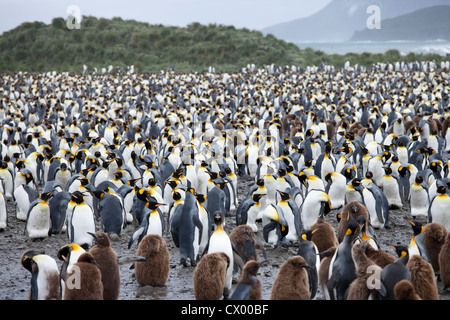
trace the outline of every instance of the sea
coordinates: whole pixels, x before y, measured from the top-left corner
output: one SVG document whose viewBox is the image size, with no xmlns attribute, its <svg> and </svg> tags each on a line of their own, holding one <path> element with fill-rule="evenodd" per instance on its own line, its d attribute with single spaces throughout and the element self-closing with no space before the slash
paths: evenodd
<svg viewBox="0 0 450 320">
<path fill-rule="evenodd" d="M 327 54 L 336 54 L 343 55 L 347 53 L 362 53 L 366 52 L 371 53 L 384 53 L 388 50 L 395 49 L 399 51 L 401 55 L 407 55 L 408 53 L 425 54 L 437 54 L 450 57 L 450 41 L 444 40 L 416 41 L 406 41 L 401 40 L 397 41 L 393 41 L 379 42 L 371 41 L 327 42 L 308 42 L 296 43 L 296 45 L 303 49 L 310 47 L 315 50 L 319 50 Z"/>
</svg>

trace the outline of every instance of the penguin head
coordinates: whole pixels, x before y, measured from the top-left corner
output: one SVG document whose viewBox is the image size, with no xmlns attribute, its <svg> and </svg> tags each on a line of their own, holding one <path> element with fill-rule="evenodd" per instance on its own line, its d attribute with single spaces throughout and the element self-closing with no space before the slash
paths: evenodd
<svg viewBox="0 0 450 320">
<path fill-rule="evenodd" d="M 204 203 L 206 200 L 206 196 L 204 194 L 200 194 L 196 193 L 195 196 L 198 202 L 200 203 Z"/>
<path fill-rule="evenodd" d="M 220 226 L 223 222 L 223 216 L 221 212 L 220 211 L 216 211 L 214 214 L 213 219 L 213 221 L 216 226 Z"/>
<path fill-rule="evenodd" d="M 157 182 L 156 184 L 156 179 L 154 178 L 150 178 L 148 181 L 148 185 L 154 187 L 152 186 L 156 186 Z"/>
<path fill-rule="evenodd" d="M 332 182 L 332 180 L 333 172 L 328 172 L 325 176 L 325 181 L 328 183 Z"/>
<path fill-rule="evenodd" d="M 264 179 L 258 179 L 256 182 L 256 184 L 260 187 L 264 186 Z"/>
<path fill-rule="evenodd" d="M 257 204 L 260 200 L 265 194 L 253 194 L 252 196 L 252 200 L 256 202 Z"/>
<path fill-rule="evenodd" d="M 73 243 L 74 244 L 70 244 L 62 246 L 59 250 L 57 254 L 58 259 L 62 261 L 66 261 L 70 260 L 70 257 L 72 253 L 77 253 L 77 255 L 82 253 L 85 252 L 85 248 L 84 250 L 80 245 Z"/>
<path fill-rule="evenodd" d="M 83 194 L 80 191 L 76 190 L 78 191 L 74 191 L 71 195 L 71 201 L 73 201 L 78 204 L 82 203 L 84 202 L 84 198 Z"/>
<path fill-rule="evenodd" d="M 445 185 L 441 185 L 439 186 L 438 186 L 436 190 L 438 192 L 436 193 L 442 194 L 440 195 L 446 194 L 447 188 L 447 186 Z"/>
<path fill-rule="evenodd" d="M 96 245 L 105 247 L 109 247 L 110 245 L 110 240 L 108 234 L 103 232 L 98 232 L 94 233 L 88 232 L 93 238 Z"/>
<path fill-rule="evenodd" d="M 175 189 L 178 184 L 178 183 L 177 179 L 171 179 L 169 180 L 163 181 L 167 184 L 173 189 Z"/>
<path fill-rule="evenodd" d="M 409 254 L 408 247 L 403 245 L 387 245 L 390 247 L 395 250 L 395 251 L 399 258 L 403 258 L 404 257 L 409 256 Z"/>
<path fill-rule="evenodd" d="M 291 197 L 291 195 L 289 193 L 280 191 L 281 190 L 277 190 L 277 191 L 280 195 L 282 200 L 285 201 L 289 200 Z"/>
<path fill-rule="evenodd" d="M 389 175 L 388 176 L 392 174 L 393 172 L 392 168 L 388 167 L 384 167 L 385 175 Z"/>
<path fill-rule="evenodd" d="M 313 234 L 317 232 L 318 229 L 322 227 L 322 225 L 318 225 L 318 226 L 312 229 L 308 229 L 303 231 L 301 235 L 301 239 L 303 239 L 305 241 L 311 241 L 312 239 Z"/>
<path fill-rule="evenodd" d="M 146 203 L 146 207 L 153 211 L 155 210 L 160 206 L 167 205 L 163 203 L 159 203 L 154 201 L 147 201 Z"/>
<path fill-rule="evenodd" d="M 414 235 L 415 236 L 419 235 L 420 234 L 424 231 L 424 226 L 420 222 L 414 221 L 407 216 L 403 217 L 411 224 Z"/>
<path fill-rule="evenodd" d="M 36 272 L 32 269 L 36 268 L 34 266 L 35 263 L 33 259 L 35 256 L 45 254 L 45 253 L 46 252 L 33 249 L 28 249 L 30 250 L 25 251 L 21 259 L 21 263 L 24 268 L 31 272 Z"/>
<path fill-rule="evenodd" d="M 345 236 L 349 236 L 353 237 L 355 234 L 357 230 L 358 226 L 357 222 L 352 218 L 348 219 L 348 221 L 347 225 L 348 225 L 345 235 Z M 349 217 L 351 216 L 350 214 Z"/>
<path fill-rule="evenodd" d="M 286 175 L 286 170 L 284 169 L 278 169 L 278 173 L 280 177 L 282 177 Z"/>
<path fill-rule="evenodd" d="M 39 195 L 39 199 L 41 199 L 43 201 L 48 201 L 53 195 L 53 191 L 49 191 L 51 192 L 42 193 Z"/>
</svg>

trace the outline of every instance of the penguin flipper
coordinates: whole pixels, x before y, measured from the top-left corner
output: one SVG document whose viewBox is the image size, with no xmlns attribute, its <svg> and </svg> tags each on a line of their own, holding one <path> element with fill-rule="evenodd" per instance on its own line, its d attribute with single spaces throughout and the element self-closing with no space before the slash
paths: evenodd
<svg viewBox="0 0 450 320">
<path fill-rule="evenodd" d="M 200 244 L 202 239 L 203 224 L 202 223 L 199 218 L 198 214 L 193 214 L 193 222 L 195 226 L 199 229 L 199 237 L 198 244 Z"/>
<path fill-rule="evenodd" d="M 148 219 L 144 219 L 140 226 L 137 228 L 130 238 L 128 245 L 128 249 L 130 249 L 135 240 L 139 238 L 140 239 L 142 238 L 144 234 L 147 229 L 148 225 Z"/>
<path fill-rule="evenodd" d="M 268 236 L 269 232 L 270 232 L 277 228 L 278 223 L 277 222 L 272 220 L 270 223 L 266 224 L 263 228 L 263 237 L 266 242 L 268 242 Z"/>
<path fill-rule="evenodd" d="M 333 272 L 327 283 L 327 287 L 329 294 L 331 300 L 335 300 L 336 298 L 334 294 L 334 290 L 337 286 L 339 282 L 340 278 L 340 273 L 341 271 L 339 266 L 333 266 Z"/>
<path fill-rule="evenodd" d="M 233 293 L 229 299 L 230 300 L 249 300 L 249 293 L 252 287 L 252 285 L 247 283 L 242 283 L 241 281 L 236 287 L 236 288 Z"/>
<path fill-rule="evenodd" d="M 237 251 L 233 243 L 232 244 L 232 249 L 233 253 L 234 263 L 236 265 L 242 270 L 244 265 L 244 262 L 242 258 L 238 252 Z"/>
</svg>

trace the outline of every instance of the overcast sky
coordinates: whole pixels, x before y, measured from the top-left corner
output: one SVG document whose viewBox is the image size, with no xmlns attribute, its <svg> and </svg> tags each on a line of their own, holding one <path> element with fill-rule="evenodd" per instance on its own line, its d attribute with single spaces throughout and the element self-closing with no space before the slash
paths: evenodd
<svg viewBox="0 0 450 320">
<path fill-rule="evenodd" d="M 24 22 L 40 21 L 49 24 L 54 17 L 61 17 L 65 18 L 69 17 L 68 8 L 74 4 L 80 11 L 81 15 L 109 18 L 118 17 L 156 24 L 184 27 L 193 22 L 199 22 L 203 24 L 213 23 L 258 30 L 280 23 L 311 15 L 324 7 L 332 0 L 147 0 L 127 0 L 123 1 L 115 0 L 108 1 L 100 0 L 0 0 L 0 34 L 14 28 Z"/>
</svg>

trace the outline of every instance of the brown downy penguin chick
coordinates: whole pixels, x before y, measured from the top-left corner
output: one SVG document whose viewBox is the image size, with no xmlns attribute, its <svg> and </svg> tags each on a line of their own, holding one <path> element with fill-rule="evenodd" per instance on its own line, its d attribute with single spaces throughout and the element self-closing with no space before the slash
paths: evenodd
<svg viewBox="0 0 450 320">
<path fill-rule="evenodd" d="M 428 257 L 430 258 L 430 262 L 436 274 L 439 274 L 439 254 L 443 245 L 444 245 L 447 234 L 447 229 L 440 223 L 433 222 L 425 225 L 424 230 L 424 237 L 423 242 L 428 252 Z"/>
<path fill-rule="evenodd" d="M 441 249 L 439 256 L 439 261 L 440 279 L 442 282 L 444 286 L 444 291 L 449 291 L 450 285 L 450 232 L 448 232 L 446 238 L 446 240 L 444 244 Z"/>
<path fill-rule="evenodd" d="M 270 300 L 310 300 L 310 293 L 308 276 L 306 268 L 310 268 L 302 256 L 293 256 L 283 263 L 279 270 L 271 291 Z"/>
<path fill-rule="evenodd" d="M 239 279 L 236 287 L 233 293 L 230 298 L 230 300 L 261 300 L 262 296 L 262 285 L 260 281 L 257 277 L 258 270 L 263 263 L 253 260 L 249 260 L 251 261 L 246 262 L 242 271 L 241 275 Z"/>
<path fill-rule="evenodd" d="M 359 201 L 353 200 L 348 203 L 342 208 L 340 220 L 338 224 L 337 237 L 340 244 L 344 238 L 346 232 L 348 228 L 348 223 L 350 213 L 355 221 L 358 221 L 358 217 L 362 215 L 369 219 L 368 214 L 367 208 L 361 203 Z M 357 236 L 360 232 L 360 228 L 359 223 L 355 235 Z"/>
<path fill-rule="evenodd" d="M 92 254 L 88 252 L 85 252 L 79 257 L 77 262 L 69 268 L 65 283 L 64 300 L 103 300 L 103 292 L 102 275 L 99 266 L 96 262 Z"/>
<path fill-rule="evenodd" d="M 369 246 L 368 242 L 356 243 L 352 248 L 352 255 L 356 268 L 356 279 L 350 284 L 346 299 L 349 300 L 376 300 L 378 296 L 378 291 L 375 289 L 377 284 L 372 281 L 376 281 L 376 275 L 381 275 L 382 268 L 368 258 L 365 252 L 367 246 Z"/>
<path fill-rule="evenodd" d="M 194 295 L 196 300 L 220 300 L 224 293 L 225 282 L 227 269 L 230 264 L 230 258 L 223 252 L 214 252 L 205 254 L 198 263 L 195 268 L 193 277 L 194 285 Z"/>
<path fill-rule="evenodd" d="M 396 284 L 394 288 L 394 292 L 396 300 L 422 300 L 422 298 L 417 294 L 413 285 L 409 280 L 404 279 L 400 281 Z"/>
<path fill-rule="evenodd" d="M 167 281 L 170 267 L 169 264 L 169 251 L 165 240 L 161 236 L 154 234 L 147 234 L 140 242 L 136 254 L 138 256 L 144 257 L 148 261 L 142 262 L 135 262 L 135 278 L 140 286 L 164 286 Z"/>
<path fill-rule="evenodd" d="M 326 301 L 327 300 L 331 300 L 330 299 L 329 293 L 327 287 L 329 272 L 330 262 L 331 264 L 332 259 L 337 247 L 337 245 L 334 247 L 332 247 L 325 251 L 319 253 L 321 260 L 318 275 L 319 285 L 321 289 L 325 296 Z"/>
<path fill-rule="evenodd" d="M 430 263 L 425 260 L 425 259 L 418 255 L 414 255 L 409 258 L 407 265 L 406 265 L 410 272 L 411 276 L 411 280 L 410 280 L 414 287 L 417 294 L 424 300 L 439 300 L 437 285 L 435 276 L 434 271 Z"/>
<path fill-rule="evenodd" d="M 325 221 L 323 214 L 321 214 L 318 218 L 316 223 L 311 226 L 309 230 L 317 230 L 313 233 L 311 241 L 315 244 L 317 248 L 319 253 L 324 252 L 331 248 L 338 247 L 338 240 L 336 236 L 335 230 L 332 225 Z M 323 259 L 324 255 L 321 255 L 320 258 Z"/>
<path fill-rule="evenodd" d="M 117 300 L 120 293 L 120 274 L 118 260 L 118 256 L 112 247 L 109 237 L 105 232 L 98 232 L 94 234 L 90 233 L 93 236 L 95 244 L 89 251 L 93 256 L 100 269 L 102 274 L 103 292 L 103 300 Z"/>
<path fill-rule="evenodd" d="M 229 235 L 230 240 L 233 245 L 235 250 L 241 258 L 244 264 L 249 261 L 252 260 L 258 261 L 258 253 L 262 253 L 265 258 L 265 253 L 264 246 L 256 242 L 254 233 L 250 226 L 246 225 L 240 225 L 235 227 Z"/>
</svg>

